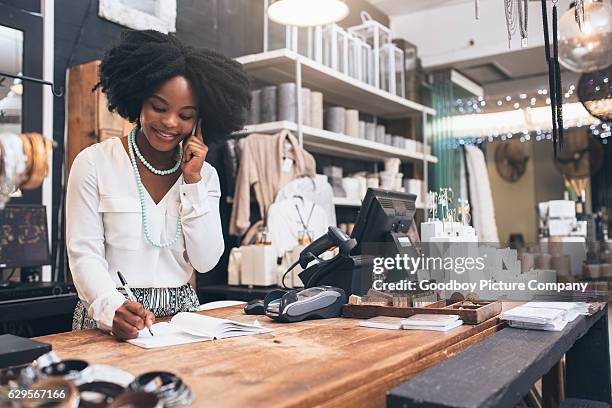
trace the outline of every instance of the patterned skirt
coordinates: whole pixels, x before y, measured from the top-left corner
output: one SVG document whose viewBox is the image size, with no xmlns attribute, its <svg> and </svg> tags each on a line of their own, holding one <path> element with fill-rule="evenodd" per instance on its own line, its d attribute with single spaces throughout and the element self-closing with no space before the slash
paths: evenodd
<svg viewBox="0 0 612 408">
<path fill-rule="evenodd" d="M 199 305 L 199 301 L 195 290 L 189 283 L 176 288 L 131 288 L 132 292 L 139 303 L 149 310 L 157 317 L 161 317 L 170 316 L 180 312 L 195 311 Z M 96 321 L 88 317 L 87 309 L 80 299 L 77 303 L 73 316 L 72 331 L 97 328 Z M 122 287 L 117 289 L 127 297 Z"/>
</svg>

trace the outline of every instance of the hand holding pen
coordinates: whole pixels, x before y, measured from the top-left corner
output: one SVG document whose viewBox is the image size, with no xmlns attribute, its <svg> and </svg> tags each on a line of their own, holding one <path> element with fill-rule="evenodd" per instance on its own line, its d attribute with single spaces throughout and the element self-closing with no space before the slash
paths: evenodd
<svg viewBox="0 0 612 408">
<path fill-rule="evenodd" d="M 138 332 L 147 326 L 151 335 L 153 334 L 150 328 L 155 319 L 154 315 L 143 307 L 135 298 L 122 274 L 118 271 L 118 276 L 127 295 L 128 299 L 115 313 L 112 330 L 115 336 L 124 339 L 129 339 L 138 337 Z"/>
</svg>

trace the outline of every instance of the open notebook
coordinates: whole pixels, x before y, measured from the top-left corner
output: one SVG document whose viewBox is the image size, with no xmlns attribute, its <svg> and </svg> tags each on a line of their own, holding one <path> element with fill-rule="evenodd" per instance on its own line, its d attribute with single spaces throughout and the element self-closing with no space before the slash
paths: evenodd
<svg viewBox="0 0 612 408">
<path fill-rule="evenodd" d="M 168 322 L 162 322 L 154 324 L 151 329 L 155 335 L 151 336 L 147 329 L 141 330 L 137 338 L 126 340 L 130 343 L 143 348 L 155 348 L 183 344 L 192 343 L 224 338 L 257 334 L 270 332 L 271 330 L 260 326 L 257 321 L 253 324 L 248 324 L 225 319 L 216 318 L 196 313 L 181 312 L 177 314 Z"/>
</svg>

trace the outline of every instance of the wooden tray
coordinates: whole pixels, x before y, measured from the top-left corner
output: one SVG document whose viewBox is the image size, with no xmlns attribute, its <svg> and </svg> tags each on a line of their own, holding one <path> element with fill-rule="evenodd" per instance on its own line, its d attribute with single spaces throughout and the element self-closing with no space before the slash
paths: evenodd
<svg viewBox="0 0 612 408">
<path fill-rule="evenodd" d="M 378 316 L 407 317 L 417 314 L 448 314 L 459 315 L 465 324 L 478 324 L 500 314 L 502 310 L 502 305 L 500 301 L 477 301 L 478 306 L 461 305 L 464 302 L 452 302 L 449 300 L 441 300 L 425 307 L 401 307 L 381 306 L 359 305 L 344 305 L 342 311 L 342 317 L 353 318 L 366 319 Z"/>
</svg>

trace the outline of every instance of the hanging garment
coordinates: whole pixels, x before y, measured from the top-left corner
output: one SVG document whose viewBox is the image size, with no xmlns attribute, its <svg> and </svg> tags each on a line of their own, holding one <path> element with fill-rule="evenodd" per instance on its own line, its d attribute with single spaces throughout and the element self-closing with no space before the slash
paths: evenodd
<svg viewBox="0 0 612 408">
<path fill-rule="evenodd" d="M 300 147 L 296 138 L 288 130 L 284 130 L 275 135 L 252 134 L 240 141 L 241 154 L 230 224 L 230 235 L 243 235 L 250 227 L 250 190 L 252 185 L 259 206 L 261 219 L 265 219 L 266 209 L 272 204 L 277 193 L 284 185 L 298 177 L 305 176 L 314 176 L 316 166 L 313 156 Z M 285 148 L 286 142 L 290 149 Z"/>
<path fill-rule="evenodd" d="M 469 177 L 468 183 L 471 201 L 473 224 L 480 242 L 499 243 L 499 238 L 496 223 L 491 189 L 488 174 L 483 152 L 478 148 L 474 146 L 466 146 L 466 164 Z"/>
<path fill-rule="evenodd" d="M 290 197 L 300 195 L 304 200 L 311 201 L 322 207 L 326 214 L 329 225 L 336 225 L 336 218 L 332 187 L 327 180 L 327 176 L 317 174 L 314 178 L 308 177 L 304 177 L 298 178 L 290 182 L 279 191 L 276 197 L 275 202 L 283 201 Z"/>
<path fill-rule="evenodd" d="M 294 197 L 290 197 L 283 201 L 273 203 L 268 210 L 267 226 L 272 244 L 277 252 L 277 256 L 281 257 L 289 250 L 300 244 L 299 239 L 301 231 L 308 231 L 307 234 L 303 232 L 308 237 L 309 241 L 313 241 L 327 232 L 329 225 L 328 219 L 325 210 L 319 205 L 313 202 L 302 198 Z"/>
</svg>

